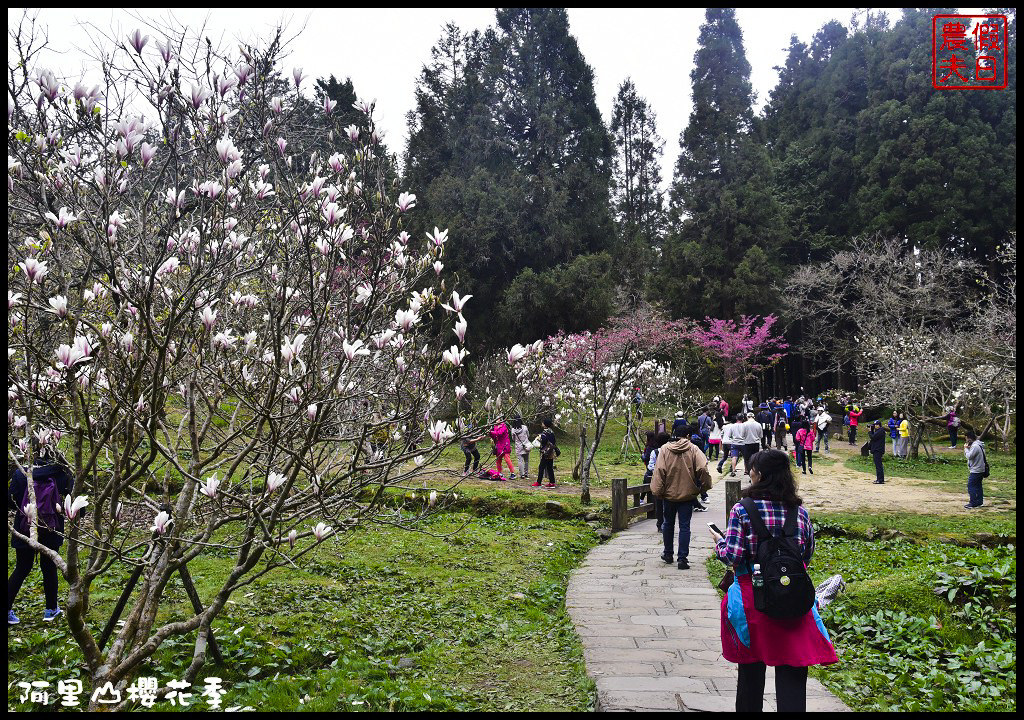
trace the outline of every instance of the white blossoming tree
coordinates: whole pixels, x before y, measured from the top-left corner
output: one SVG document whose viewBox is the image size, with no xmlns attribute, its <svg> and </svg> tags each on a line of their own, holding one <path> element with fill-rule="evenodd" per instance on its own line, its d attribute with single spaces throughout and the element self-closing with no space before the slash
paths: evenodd
<svg viewBox="0 0 1024 720">
<path fill-rule="evenodd" d="M 318 107 L 303 96 L 303 73 L 278 74 L 281 33 L 261 47 L 246 47 L 234 58 L 181 30 L 109 40 L 96 85 L 66 80 L 36 64 L 42 44 L 32 22 L 11 29 L 8 82 L 9 461 L 26 470 L 33 464 L 33 438 L 64 450 L 75 479 L 62 553 L 40 546 L 34 521 L 25 540 L 54 561 L 68 584 L 67 619 L 94 686 L 126 687 L 139 667 L 172 637 L 195 633 L 194 657 L 184 680 L 193 680 L 206 658 L 212 623 L 233 593 L 268 572 L 298 565 L 317 545 L 363 522 L 397 512 L 382 505 L 384 488 L 406 486 L 455 434 L 431 415 L 432 407 L 459 382 L 460 365 L 442 359 L 442 341 L 424 329 L 456 323 L 456 312 L 439 306 L 446 289 L 439 268 L 447 232 L 414 239 L 403 229 L 416 197 L 388 182 L 370 103 L 361 103 L 364 127 L 333 128 L 331 100 Z M 212 595 L 201 598 L 202 610 L 166 623 L 157 618 L 168 580 L 191 560 L 214 549 L 235 559 Z M 136 570 L 141 577 L 108 644 L 99 641 L 106 618 L 90 610 L 90 592 L 99 578 L 125 578 Z M 466 321 L 458 316 L 460 345 Z"/>
</svg>

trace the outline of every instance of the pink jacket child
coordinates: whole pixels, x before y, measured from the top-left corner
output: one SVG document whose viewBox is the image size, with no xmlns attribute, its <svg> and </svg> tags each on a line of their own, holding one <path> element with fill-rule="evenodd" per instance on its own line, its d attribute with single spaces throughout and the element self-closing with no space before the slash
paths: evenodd
<svg viewBox="0 0 1024 720">
<path fill-rule="evenodd" d="M 804 428 L 798 429 L 795 439 L 797 443 L 802 443 L 806 451 L 813 451 L 816 437 L 815 426 L 811 425 L 810 429 Z"/>
<path fill-rule="evenodd" d="M 510 472 L 510 478 L 515 479 L 515 474 L 511 459 L 511 443 L 510 432 L 505 422 L 500 422 L 493 427 L 489 433 L 490 437 L 494 443 L 494 450 L 496 457 L 497 469 L 500 475 L 502 468 L 502 459 L 504 459 Z"/>
</svg>

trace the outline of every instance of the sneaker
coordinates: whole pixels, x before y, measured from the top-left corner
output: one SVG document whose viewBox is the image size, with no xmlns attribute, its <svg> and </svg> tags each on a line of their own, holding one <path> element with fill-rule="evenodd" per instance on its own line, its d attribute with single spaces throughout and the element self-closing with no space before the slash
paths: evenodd
<svg viewBox="0 0 1024 720">
<path fill-rule="evenodd" d="M 532 487 L 540 487 L 541 485 L 541 483 L 540 482 L 536 482 L 532 484 Z"/>
<path fill-rule="evenodd" d="M 689 569 L 689 565 L 687 559 L 684 558 L 678 561 L 677 566 L 678 570 L 684 570 Z"/>
<path fill-rule="evenodd" d="M 884 481 L 885 480 L 877 480 L 873 481 L 873 484 L 885 484 Z"/>
<path fill-rule="evenodd" d="M 553 483 L 550 483 L 544 486 L 547 489 L 553 489 L 557 487 L 557 485 Z"/>
<path fill-rule="evenodd" d="M 11 625 L 19 624 L 20 622 L 19 618 L 14 614 L 13 610 L 9 610 L 8 620 L 8 624 Z"/>
<path fill-rule="evenodd" d="M 663 553 L 660 558 L 667 564 L 671 564 L 673 563 L 673 559 L 672 555 Z"/>
<path fill-rule="evenodd" d="M 44 612 L 43 620 L 48 622 L 53 620 L 64 613 L 59 607 L 53 610 L 45 609 Z"/>
<path fill-rule="evenodd" d="M 808 469 L 808 472 L 811 474 L 813 474 L 813 469 Z"/>
<path fill-rule="evenodd" d="M 736 477 L 736 473 L 735 471 L 731 471 L 729 474 L 730 477 Z"/>
<path fill-rule="evenodd" d="M 698 503 L 695 504 L 694 508 L 694 512 L 705 512 L 707 509 L 707 507 L 698 502 Z"/>
<path fill-rule="evenodd" d="M 509 477 L 510 480 L 514 480 L 516 479 L 516 475 L 515 473 L 511 473 Z"/>
<path fill-rule="evenodd" d="M 660 525 L 656 525 L 656 530 L 659 534 L 663 532 L 662 530 L 662 526 Z"/>
<path fill-rule="evenodd" d="M 976 505 L 969 505 L 971 504 L 965 505 L 966 510 L 967 509 L 975 509 L 983 507 L 983 503 Z"/>
</svg>

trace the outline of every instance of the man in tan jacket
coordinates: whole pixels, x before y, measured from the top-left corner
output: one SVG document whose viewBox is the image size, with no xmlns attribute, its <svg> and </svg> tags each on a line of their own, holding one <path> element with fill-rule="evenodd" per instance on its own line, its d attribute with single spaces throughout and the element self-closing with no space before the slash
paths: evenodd
<svg viewBox="0 0 1024 720">
<path fill-rule="evenodd" d="M 707 467 L 707 458 L 688 438 L 686 428 L 679 428 L 680 436 L 663 446 L 657 458 L 651 481 L 651 493 L 664 501 L 664 517 L 662 526 L 664 543 L 663 562 L 673 563 L 673 539 L 676 515 L 679 519 L 679 550 L 677 567 L 684 570 L 689 567 L 687 560 L 690 536 L 690 523 L 697 496 L 712 488 L 712 479 Z"/>
</svg>

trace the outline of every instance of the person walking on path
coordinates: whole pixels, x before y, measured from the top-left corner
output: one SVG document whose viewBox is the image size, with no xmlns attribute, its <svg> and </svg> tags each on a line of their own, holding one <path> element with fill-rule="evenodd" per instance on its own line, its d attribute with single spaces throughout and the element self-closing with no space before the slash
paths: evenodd
<svg viewBox="0 0 1024 720">
<path fill-rule="evenodd" d="M 901 412 L 899 415 L 900 422 L 899 427 L 899 450 L 896 454 L 905 460 L 909 454 L 909 448 L 910 426 L 905 414 Z"/>
<path fill-rule="evenodd" d="M 982 481 L 987 475 L 987 460 L 985 454 L 984 445 L 977 437 L 976 433 L 972 430 L 968 430 L 965 434 L 965 446 L 964 451 L 968 466 L 968 474 L 967 487 L 969 498 L 968 504 L 964 506 L 967 510 L 983 506 L 983 490 Z"/>
<path fill-rule="evenodd" d="M 512 426 L 511 437 L 517 459 L 517 464 L 519 473 L 519 477 L 526 481 L 529 477 L 529 458 L 532 448 L 532 443 L 528 428 L 521 418 L 518 416 L 512 420 Z"/>
<path fill-rule="evenodd" d="M 817 415 L 815 420 L 815 424 L 817 429 L 817 438 L 815 451 L 820 451 L 822 440 L 824 438 L 825 451 L 829 453 L 829 440 L 828 436 L 832 419 L 825 406 L 819 406 Z"/>
<path fill-rule="evenodd" d="M 702 412 L 698 419 L 697 423 L 698 433 L 700 437 L 700 447 L 707 455 L 709 451 L 709 443 L 712 426 L 714 425 L 714 419 L 712 413 L 712 409 L 709 407 Z"/>
<path fill-rule="evenodd" d="M 535 441 L 540 449 L 541 457 L 539 465 L 537 480 L 532 486 L 539 487 L 546 471 L 549 481 L 546 487 L 551 489 L 556 487 L 554 472 L 554 460 L 560 454 L 553 429 L 553 424 L 550 418 L 545 418 L 542 423 L 543 429 Z"/>
<path fill-rule="evenodd" d="M 805 420 L 803 420 L 801 429 L 798 430 L 796 437 L 797 456 L 798 460 L 797 465 L 802 468 L 804 474 L 810 472 L 813 476 L 813 470 L 812 466 L 815 436 L 815 425 Z"/>
<path fill-rule="evenodd" d="M 658 456 L 662 447 L 667 443 L 671 441 L 671 436 L 667 433 L 663 432 L 657 434 L 652 442 L 652 449 L 649 458 L 647 468 L 644 479 L 644 484 L 651 483 Z M 650 493 L 655 508 L 656 528 L 657 532 L 662 532 L 664 513 L 664 505 L 662 499 L 652 493 Z"/>
<path fill-rule="evenodd" d="M 775 438 L 776 448 L 781 450 L 788 451 L 788 443 L 786 438 L 786 434 L 788 427 L 788 417 L 781 405 L 777 405 L 773 423 L 773 430 Z"/>
<path fill-rule="evenodd" d="M 719 413 L 713 419 L 708 440 L 708 448 L 707 457 L 710 459 L 718 459 L 720 454 L 723 431 L 723 418 Z"/>
<path fill-rule="evenodd" d="M 862 416 L 863 412 L 858 406 L 856 406 L 849 412 L 849 443 L 853 446 L 856 442 L 856 438 L 858 423 L 861 416 Z"/>
<path fill-rule="evenodd" d="M 721 637 L 723 658 L 739 665 L 736 698 L 736 712 L 760 712 L 763 708 L 766 665 L 775 666 L 777 707 L 779 712 L 806 712 L 806 687 L 808 666 L 837 663 L 838 658 L 818 612 L 817 602 L 804 615 L 791 618 L 777 618 L 761 612 L 755 607 L 751 568 L 756 560 L 759 540 L 754 522 L 741 501 L 732 507 L 724 537 L 711 529 L 717 557 L 734 570 L 735 578 L 721 601 Z M 765 450 L 752 457 L 751 486 L 743 492 L 743 497 L 752 499 L 764 529 L 774 537 L 795 532 L 804 565 L 810 562 L 814 551 L 814 535 L 809 515 L 796 491 L 796 483 L 788 455 L 778 450 Z"/>
<path fill-rule="evenodd" d="M 960 419 L 956 413 L 955 407 L 950 407 L 947 417 L 947 427 L 949 434 L 951 445 L 950 444 L 951 449 L 956 448 L 957 440 L 958 428 L 960 424 Z"/>
<path fill-rule="evenodd" d="M 744 441 L 743 436 L 743 429 L 741 424 L 736 417 L 733 421 L 728 423 L 723 430 L 723 456 L 719 463 L 718 468 L 719 473 L 723 473 L 723 465 L 726 461 L 726 449 L 728 452 L 728 461 L 730 465 L 729 473 L 731 478 L 736 475 L 736 468 L 737 460 L 741 455 Z"/>
<path fill-rule="evenodd" d="M 671 430 L 672 436 L 677 436 L 678 428 L 685 428 L 689 424 L 685 413 L 681 409 L 675 413 L 675 416 Z"/>
<path fill-rule="evenodd" d="M 887 423 L 889 434 L 893 442 L 893 456 L 899 456 L 899 421 L 897 412 L 893 411 L 892 416 Z"/>
<path fill-rule="evenodd" d="M 876 420 L 869 429 L 870 451 L 873 457 L 876 471 L 876 479 L 873 484 L 884 484 L 884 471 L 882 461 L 885 452 L 886 442 L 886 430 L 882 427 L 881 420 Z"/>
<path fill-rule="evenodd" d="M 772 432 L 771 424 L 772 420 L 772 415 L 767 403 L 762 403 L 759 407 L 759 411 L 756 418 L 761 425 L 762 434 L 761 435 L 761 450 L 770 448 Z"/>
<path fill-rule="evenodd" d="M 662 499 L 664 506 L 663 531 L 664 551 L 661 559 L 668 564 L 673 562 L 673 538 L 677 517 L 679 522 L 677 568 L 688 569 L 688 561 L 691 519 L 698 495 L 711 489 L 712 483 L 706 456 L 685 436 L 669 442 L 660 449 L 651 480 L 652 494 Z"/>
<path fill-rule="evenodd" d="M 750 458 L 760 450 L 762 435 L 762 430 L 761 425 L 755 418 L 753 412 L 746 413 L 746 420 L 742 423 L 743 431 L 743 445 L 742 454 L 744 462 L 744 474 L 749 475 Z"/>
<path fill-rule="evenodd" d="M 56 509 L 73 490 L 74 480 L 65 461 L 47 448 L 39 450 L 37 446 L 35 457 L 44 464 L 36 466 L 30 470 L 36 499 L 37 539 L 45 547 L 58 552 L 64 540 L 64 514 Z M 15 568 L 8 581 L 8 625 L 18 624 L 20 620 L 13 611 L 14 602 L 25 580 L 31 572 L 37 552 L 27 542 L 11 533 L 10 546 L 15 550 Z M 15 511 L 14 529 L 26 537 L 30 535 L 29 520 L 24 509 L 29 505 L 28 480 L 21 468 L 15 467 L 9 476 L 8 509 Z M 54 561 L 45 553 L 38 553 L 43 582 L 45 605 L 43 621 L 51 621 L 63 613 L 58 604 L 58 572 Z"/>
</svg>

